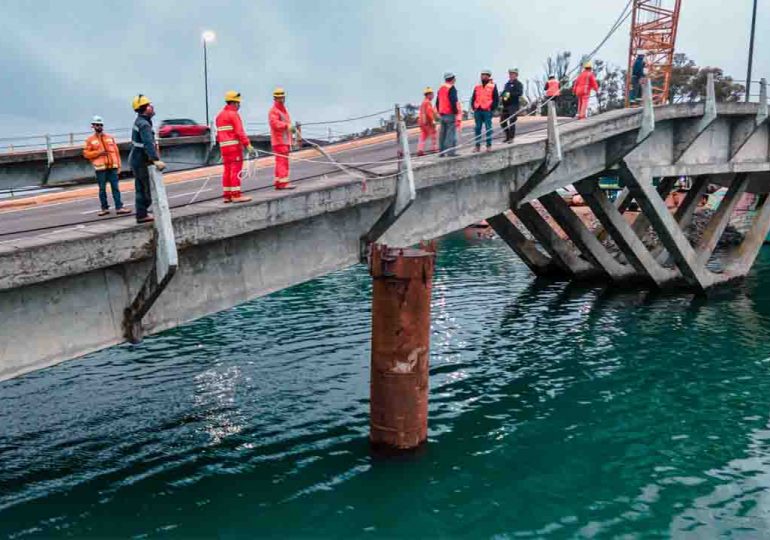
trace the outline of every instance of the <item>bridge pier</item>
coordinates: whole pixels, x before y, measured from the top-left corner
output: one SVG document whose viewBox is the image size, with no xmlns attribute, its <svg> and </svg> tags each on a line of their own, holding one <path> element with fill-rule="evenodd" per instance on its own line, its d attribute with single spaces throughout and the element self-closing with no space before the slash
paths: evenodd
<svg viewBox="0 0 770 540">
<path fill-rule="evenodd" d="M 406 451 L 415 449 L 427 440 L 430 328 L 430 306 L 435 257 L 434 249 L 426 246 L 416 249 L 389 248 L 383 245 L 372 245 L 370 271 L 373 279 L 370 404 L 370 442 L 373 448 L 385 451 Z"/>
</svg>

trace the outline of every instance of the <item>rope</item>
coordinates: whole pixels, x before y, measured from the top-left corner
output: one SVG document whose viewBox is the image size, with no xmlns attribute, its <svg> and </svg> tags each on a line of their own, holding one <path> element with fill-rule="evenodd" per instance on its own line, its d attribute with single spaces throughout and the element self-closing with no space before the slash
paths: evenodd
<svg viewBox="0 0 770 540">
<path fill-rule="evenodd" d="M 350 122 L 365 119 L 384 114 L 388 112 L 392 111 L 392 108 L 387 109 L 366 115 L 355 117 L 338 120 L 327 121 L 311 122 L 304 122 L 300 124 L 303 126 L 326 125 Z"/>
</svg>

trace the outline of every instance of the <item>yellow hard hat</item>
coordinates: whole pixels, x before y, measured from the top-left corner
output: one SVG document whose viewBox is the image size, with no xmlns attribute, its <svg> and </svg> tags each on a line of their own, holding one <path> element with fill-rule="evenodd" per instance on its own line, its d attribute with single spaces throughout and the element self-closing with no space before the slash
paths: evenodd
<svg viewBox="0 0 770 540">
<path fill-rule="evenodd" d="M 286 94 L 285 90 L 281 87 L 276 87 L 273 92 L 273 97 L 276 98 L 284 97 L 287 95 Z"/>
<path fill-rule="evenodd" d="M 226 102 L 236 102 L 240 103 L 241 101 L 241 95 L 238 91 L 230 90 L 225 93 L 224 100 Z"/>
<path fill-rule="evenodd" d="M 588 69 L 592 69 L 592 62 L 590 61 L 586 61 L 583 66 L 584 68 Z"/>
<path fill-rule="evenodd" d="M 432 93 L 435 91 L 429 86 L 424 88 L 424 94 Z"/>
<path fill-rule="evenodd" d="M 145 105 L 149 105 L 151 103 L 150 99 L 146 96 L 142 94 L 139 94 L 133 98 L 132 103 L 132 107 L 135 112 L 140 108 Z"/>
</svg>

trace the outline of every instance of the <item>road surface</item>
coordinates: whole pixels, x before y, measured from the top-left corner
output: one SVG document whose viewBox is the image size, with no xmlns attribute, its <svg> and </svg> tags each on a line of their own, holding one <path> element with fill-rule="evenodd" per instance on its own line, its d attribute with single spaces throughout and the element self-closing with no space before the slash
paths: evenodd
<svg viewBox="0 0 770 540">
<path fill-rule="evenodd" d="M 110 215 L 102 217 L 96 216 L 100 209 L 97 195 L 89 195 L 86 197 L 68 201 L 36 204 L 28 207 L 0 210 L 0 243 L 11 243 L 14 239 L 89 227 L 110 220 L 120 219 L 129 224 L 134 224 L 135 217 Z M 171 209 L 218 199 L 222 196 L 221 179 L 221 165 L 168 174 L 167 179 L 176 181 L 166 186 Z M 397 148 L 394 134 L 383 141 L 381 137 L 375 138 L 381 142 L 369 143 L 362 139 L 355 148 L 343 149 L 343 143 L 325 147 L 338 162 L 351 164 L 385 162 L 396 159 Z M 311 157 L 313 162 L 291 161 L 291 180 L 298 183 L 311 182 L 322 175 L 341 172 L 336 166 L 327 162 L 323 156 L 316 154 Z M 255 191 L 272 189 L 272 158 L 264 158 L 257 161 L 256 175 L 243 181 L 243 191 L 247 193 Z M 517 137 L 530 133 L 545 131 L 547 119 L 542 117 L 527 117 L 519 120 Z M 465 122 L 460 142 L 465 145 L 459 153 L 468 153 L 473 145 L 466 145 L 473 137 L 473 122 Z M 121 182 L 121 187 L 124 204 L 133 209 L 134 191 L 124 191 L 132 183 Z M 410 131 L 410 145 L 412 156 L 416 155 L 417 134 Z M 496 125 L 495 145 L 499 145 L 501 135 Z M 362 166 L 369 169 L 378 165 L 374 164 Z M 108 195 L 112 207 L 112 199 L 108 189 Z"/>
</svg>

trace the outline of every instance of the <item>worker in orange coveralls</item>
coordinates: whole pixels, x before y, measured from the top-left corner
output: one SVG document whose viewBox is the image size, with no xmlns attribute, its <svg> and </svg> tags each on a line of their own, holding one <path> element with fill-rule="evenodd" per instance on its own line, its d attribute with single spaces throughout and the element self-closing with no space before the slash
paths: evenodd
<svg viewBox="0 0 770 540">
<path fill-rule="evenodd" d="M 595 75 L 592 70 L 592 65 L 590 61 L 584 64 L 584 70 L 575 80 L 573 86 L 573 92 L 578 101 L 578 119 L 585 119 L 587 115 L 588 107 L 591 91 L 598 91 L 599 87 Z"/>
<path fill-rule="evenodd" d="M 432 102 L 434 94 L 432 87 L 426 87 L 424 90 L 424 100 L 419 111 L 418 122 L 420 129 L 420 134 L 418 144 L 418 156 L 423 156 L 427 139 L 432 139 L 432 153 L 438 152 L 438 139 L 436 125 L 437 112 L 434 107 Z"/>
<path fill-rule="evenodd" d="M 247 149 L 249 157 L 255 157 L 256 153 L 245 132 L 239 112 L 241 101 L 241 94 L 232 90 L 225 93 L 225 106 L 216 117 L 215 122 L 217 132 L 216 136 L 219 146 L 224 168 L 222 179 L 224 203 L 241 203 L 250 201 L 251 197 L 243 196 L 241 190 L 241 180 L 240 176 L 243 166 L 243 149 Z"/>
<path fill-rule="evenodd" d="M 275 155 L 275 162 L 274 183 L 275 189 L 281 190 L 288 189 L 294 189 L 296 186 L 290 184 L 289 175 L 290 173 L 288 156 L 292 143 L 292 126 L 290 116 L 285 106 L 285 102 L 286 94 L 283 88 L 277 87 L 273 93 L 274 103 L 269 113 L 269 122 L 271 133 L 271 142 L 272 150 Z"/>
</svg>

